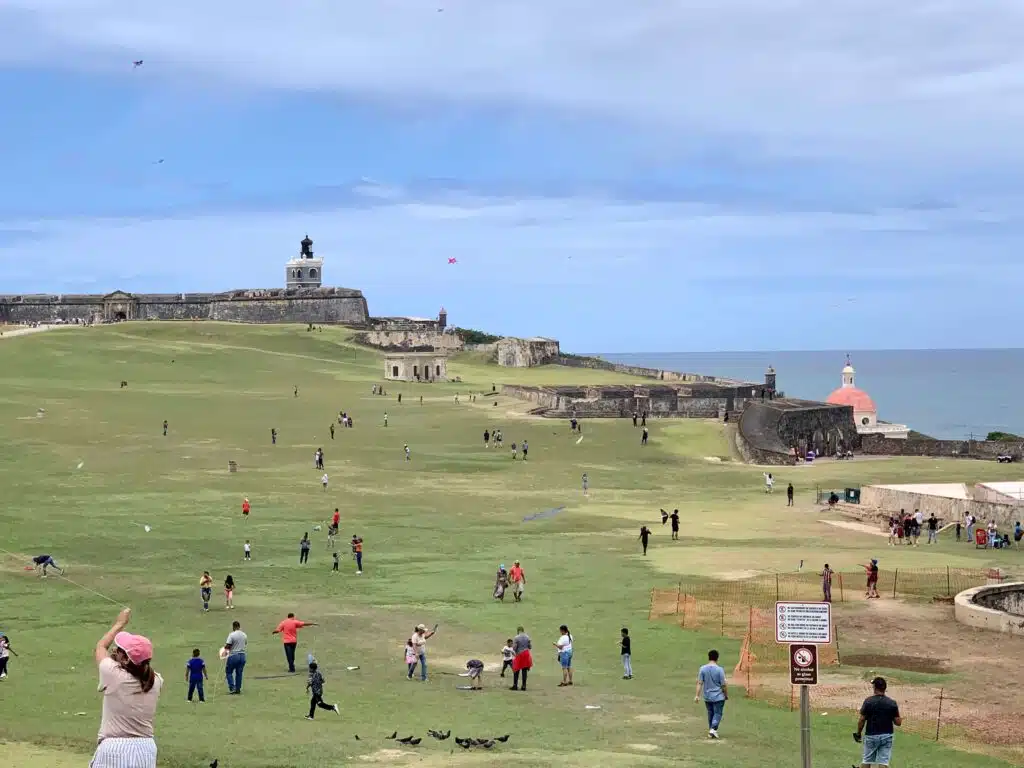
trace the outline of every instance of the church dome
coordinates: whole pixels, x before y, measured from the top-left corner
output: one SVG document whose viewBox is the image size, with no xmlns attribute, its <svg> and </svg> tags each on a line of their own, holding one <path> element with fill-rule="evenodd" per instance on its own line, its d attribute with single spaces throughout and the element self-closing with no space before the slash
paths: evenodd
<svg viewBox="0 0 1024 768">
<path fill-rule="evenodd" d="M 877 412 L 876 405 L 868 394 L 861 389 L 851 386 L 844 386 L 832 392 L 826 400 L 827 403 L 835 405 L 852 406 L 856 412 Z"/>
<path fill-rule="evenodd" d="M 848 355 L 845 366 L 842 370 L 842 386 L 834 391 L 827 397 L 826 402 L 835 405 L 852 406 L 855 412 L 860 413 L 868 412 L 877 413 L 876 405 L 868 394 L 855 386 L 855 372 Z"/>
</svg>

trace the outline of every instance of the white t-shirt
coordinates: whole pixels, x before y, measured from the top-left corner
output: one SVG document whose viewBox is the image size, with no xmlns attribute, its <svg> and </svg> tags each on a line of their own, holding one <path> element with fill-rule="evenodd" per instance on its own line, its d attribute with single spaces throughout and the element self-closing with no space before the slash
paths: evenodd
<svg viewBox="0 0 1024 768">
<path fill-rule="evenodd" d="M 919 511 L 915 513 L 915 519 L 918 524 L 918 525 L 922 524 L 924 517 L 922 512 Z"/>
<path fill-rule="evenodd" d="M 249 552 L 251 551 L 251 548 L 249 543 L 245 543 L 244 546 L 244 551 L 248 553 Z"/>
<path fill-rule="evenodd" d="M 327 485 L 328 483 L 328 475 L 325 473 L 322 478 L 322 484 Z"/>
<path fill-rule="evenodd" d="M 565 634 L 560 636 L 557 645 L 559 652 L 572 652 L 573 648 L 570 636 Z"/>
</svg>

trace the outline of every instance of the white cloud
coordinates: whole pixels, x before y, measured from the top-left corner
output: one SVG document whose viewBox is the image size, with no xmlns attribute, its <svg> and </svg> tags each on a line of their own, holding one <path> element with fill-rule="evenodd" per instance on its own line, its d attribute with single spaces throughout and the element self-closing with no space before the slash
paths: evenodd
<svg viewBox="0 0 1024 768">
<path fill-rule="evenodd" d="M 720 0 L 711 4 L 665 0 L 436 0 L 296 0 L 145 1 L 127 4 L 119 0 L 0 0 L 0 28 L 19 31 L 0 35 L 0 58 L 39 59 L 51 64 L 123 67 L 135 56 L 146 59 L 145 76 L 201 75 L 206 82 L 222 79 L 259 87 L 338 91 L 413 103 L 425 97 L 466 102 L 497 102 L 593 112 L 660 128 L 750 139 L 766 153 L 857 151 L 924 163 L 941 156 L 947 165 L 998 156 L 1020 159 L 1019 136 L 1024 128 L 1024 52 L 1018 32 L 1024 25 L 1024 5 L 1017 0 L 966 3 L 961 0 L 777 0 Z"/>
</svg>

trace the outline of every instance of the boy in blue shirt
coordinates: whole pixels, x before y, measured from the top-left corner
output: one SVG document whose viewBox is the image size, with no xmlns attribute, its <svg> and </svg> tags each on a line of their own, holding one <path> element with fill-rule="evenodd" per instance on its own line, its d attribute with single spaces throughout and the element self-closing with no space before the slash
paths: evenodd
<svg viewBox="0 0 1024 768">
<path fill-rule="evenodd" d="M 205 702 L 204 691 L 204 680 L 208 679 L 207 670 L 204 660 L 200 657 L 200 650 L 197 648 L 192 651 L 192 658 L 186 663 L 186 680 L 189 686 L 188 688 L 187 701 L 192 702 L 194 693 L 198 693 L 199 702 Z"/>
</svg>

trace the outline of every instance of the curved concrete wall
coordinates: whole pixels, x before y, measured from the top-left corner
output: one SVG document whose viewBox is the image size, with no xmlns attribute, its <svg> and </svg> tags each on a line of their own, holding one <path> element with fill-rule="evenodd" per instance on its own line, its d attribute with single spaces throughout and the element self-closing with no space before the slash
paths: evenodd
<svg viewBox="0 0 1024 768">
<path fill-rule="evenodd" d="M 955 599 L 955 618 L 959 622 L 972 627 L 1024 637 L 1024 582 L 1014 582 L 980 587 L 967 590 L 958 594 Z"/>
</svg>

